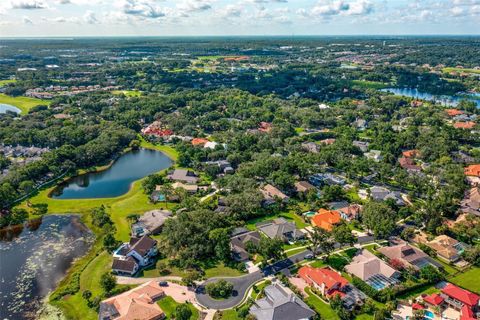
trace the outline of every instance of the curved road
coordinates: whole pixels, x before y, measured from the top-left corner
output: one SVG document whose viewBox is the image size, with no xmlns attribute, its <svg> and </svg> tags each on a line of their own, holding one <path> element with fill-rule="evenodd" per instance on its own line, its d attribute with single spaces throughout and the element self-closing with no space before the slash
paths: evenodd
<svg viewBox="0 0 480 320">
<path fill-rule="evenodd" d="M 279 272 L 291 266 L 300 261 L 304 260 L 305 255 L 312 252 L 308 250 L 305 250 L 286 259 L 275 263 L 259 271 L 239 277 L 223 277 L 211 278 L 207 280 L 198 287 L 196 291 L 196 298 L 198 303 L 203 306 L 212 309 L 221 310 L 233 308 L 241 303 L 251 286 L 265 277 Z M 205 288 L 206 284 L 220 280 L 221 279 L 229 280 L 234 286 L 234 290 L 232 296 L 227 299 L 217 300 L 210 297 L 206 292 Z"/>
</svg>

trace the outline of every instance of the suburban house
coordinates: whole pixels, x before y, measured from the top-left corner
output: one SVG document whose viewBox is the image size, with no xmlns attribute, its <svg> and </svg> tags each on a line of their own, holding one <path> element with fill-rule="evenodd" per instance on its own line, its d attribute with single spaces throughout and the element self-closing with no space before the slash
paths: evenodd
<svg viewBox="0 0 480 320">
<path fill-rule="evenodd" d="M 226 160 L 219 160 L 217 161 L 209 161 L 205 162 L 205 166 L 206 165 L 218 166 L 220 170 L 223 174 L 233 174 L 235 170 L 233 168 L 230 162 Z"/>
<path fill-rule="evenodd" d="M 461 320 L 471 320 L 478 319 L 479 303 L 480 297 L 476 294 L 466 290 L 458 287 L 450 283 L 449 283 L 444 287 L 443 287 L 440 294 L 446 304 L 450 307 L 461 312 Z"/>
<path fill-rule="evenodd" d="M 263 222 L 256 224 L 257 229 L 259 230 L 271 239 L 278 238 L 286 242 L 294 242 L 304 238 L 305 234 L 297 228 L 294 222 L 290 222 L 283 218 L 278 218 L 273 220 Z"/>
<path fill-rule="evenodd" d="M 342 219 L 347 221 L 351 221 L 357 219 L 359 216 L 361 212 L 362 208 L 362 206 L 358 204 L 351 204 L 346 201 L 342 201 L 338 202 L 332 202 L 328 204 L 331 209 L 339 212 Z"/>
<path fill-rule="evenodd" d="M 405 205 L 405 201 L 404 201 L 400 192 L 395 192 L 388 189 L 384 187 L 377 186 L 373 186 L 370 190 L 370 195 L 373 200 L 378 201 L 385 201 L 389 199 L 393 199 L 397 205 Z"/>
<path fill-rule="evenodd" d="M 453 117 L 464 114 L 464 112 L 460 110 L 456 109 L 446 109 L 445 112 L 446 112 L 448 116 Z"/>
<path fill-rule="evenodd" d="M 312 226 L 320 228 L 329 231 L 333 230 L 333 226 L 341 222 L 341 216 L 339 211 L 333 210 L 328 210 L 322 208 L 322 209 L 318 210 L 317 214 L 311 218 L 311 222 Z"/>
<path fill-rule="evenodd" d="M 377 290 L 381 290 L 387 287 L 397 284 L 400 273 L 372 253 L 365 249 L 362 249 L 352 260 L 352 261 L 349 265 L 345 266 L 345 271 L 356 276 Z"/>
<path fill-rule="evenodd" d="M 377 150 L 371 150 L 368 152 L 364 153 L 364 156 L 369 159 L 374 160 L 376 162 L 381 162 L 379 161 L 383 160 L 383 155 L 382 157 L 381 151 Z"/>
<path fill-rule="evenodd" d="M 406 158 L 415 158 L 420 156 L 420 151 L 415 149 L 411 149 L 413 150 L 406 150 L 402 152 L 402 156 Z"/>
<path fill-rule="evenodd" d="M 410 173 L 416 173 L 421 172 L 421 167 L 415 164 L 414 160 L 411 158 L 410 158 L 403 156 L 404 157 L 399 158 L 399 164 L 402 168 L 406 170 Z"/>
<path fill-rule="evenodd" d="M 309 177 L 309 182 L 315 186 L 320 187 L 318 186 L 329 185 L 342 185 L 342 186 L 346 184 L 346 180 L 343 177 L 329 173 L 321 174 L 323 173 L 318 173 Z"/>
<path fill-rule="evenodd" d="M 295 182 L 294 186 L 297 193 L 298 194 L 304 194 L 308 193 L 311 190 L 316 190 L 315 186 L 306 181 L 297 181 L 299 182 Z"/>
<path fill-rule="evenodd" d="M 360 291 L 351 285 L 350 285 L 348 281 L 340 275 L 340 273 L 328 267 L 322 268 L 315 268 L 308 266 L 303 266 L 298 271 L 298 275 L 309 285 L 313 287 L 321 293 L 325 297 L 329 299 L 338 294 L 341 298 L 344 306 L 348 309 L 352 309 L 358 305 L 362 305 L 366 298 L 365 294 Z"/>
<path fill-rule="evenodd" d="M 431 265 L 436 268 L 439 269 L 443 268 L 442 265 L 431 258 L 425 253 L 419 249 L 405 242 L 401 242 L 392 246 L 379 248 L 377 251 L 384 255 L 391 261 L 396 261 L 400 263 L 405 267 L 412 267 L 416 270 L 419 270 L 426 266 Z"/>
<path fill-rule="evenodd" d="M 147 236 L 143 236 L 140 238 L 132 237 L 129 242 L 122 244 L 118 249 L 114 251 L 113 255 L 114 261 L 113 259 L 112 269 L 115 273 L 122 274 L 133 275 L 142 267 L 149 265 L 157 254 L 157 241 Z"/>
<path fill-rule="evenodd" d="M 458 261 L 461 257 L 461 255 L 464 250 L 466 245 L 446 235 L 441 235 L 430 241 L 425 244 L 437 252 L 438 257 L 442 258 L 448 262 L 454 262 Z"/>
<path fill-rule="evenodd" d="M 99 308 L 99 320 L 127 320 L 131 319 L 154 320 L 160 320 L 166 317 L 164 312 L 156 302 L 165 296 L 165 294 L 163 290 L 156 281 L 149 281 L 133 289 L 113 297 L 107 299 L 101 302 Z"/>
<path fill-rule="evenodd" d="M 475 164 L 469 166 L 464 169 L 464 172 L 467 178 L 467 180 L 471 185 L 476 186 L 480 186 L 480 164 Z"/>
<path fill-rule="evenodd" d="M 172 188 L 175 189 L 182 189 L 186 191 L 186 192 L 190 194 L 194 194 L 198 192 L 199 190 L 199 186 L 196 184 L 187 184 L 180 182 L 176 182 L 172 184 Z"/>
<path fill-rule="evenodd" d="M 204 138 L 194 138 L 193 140 L 192 138 L 191 144 L 194 146 L 204 146 L 210 141 Z"/>
<path fill-rule="evenodd" d="M 461 212 L 478 216 L 480 216 L 480 191 L 479 187 L 473 187 L 465 192 L 465 194 L 464 198 L 461 202 L 460 207 Z"/>
<path fill-rule="evenodd" d="M 459 129 L 473 129 L 476 125 L 476 123 L 472 121 L 467 121 L 469 122 L 455 122 L 454 124 L 454 128 Z"/>
<path fill-rule="evenodd" d="M 260 242 L 261 236 L 258 231 L 250 231 L 244 228 L 238 228 L 233 231 L 232 236 L 230 240 L 230 244 L 232 255 L 235 260 L 240 262 L 244 262 L 249 260 L 249 254 L 247 251 L 247 244 L 250 242 L 255 245 L 258 245 Z"/>
<path fill-rule="evenodd" d="M 158 234 L 161 230 L 166 220 L 171 217 L 172 213 L 166 210 L 153 210 L 146 212 L 141 216 L 138 219 L 137 223 L 132 224 L 131 229 L 132 236 L 137 237 L 141 237 L 145 235 L 154 234 Z"/>
<path fill-rule="evenodd" d="M 290 198 L 281 191 L 275 187 L 269 184 L 268 184 L 259 189 L 259 190 L 262 194 L 264 198 L 264 204 L 268 205 L 271 204 L 275 203 L 276 199 L 280 199 L 283 202 L 287 202 Z"/>
<path fill-rule="evenodd" d="M 369 147 L 370 143 L 365 141 L 353 141 L 353 145 L 357 147 L 363 152 L 367 152 Z"/>
<path fill-rule="evenodd" d="M 188 184 L 196 184 L 199 180 L 198 176 L 192 171 L 184 169 L 175 169 L 171 174 L 167 175 L 167 179 L 175 181 L 184 182 Z"/>
<path fill-rule="evenodd" d="M 311 319 L 317 314 L 311 309 L 298 297 L 288 288 L 283 286 L 277 282 L 274 283 L 264 288 L 265 297 L 254 302 L 250 309 L 250 313 L 255 316 L 255 319 L 260 320 L 306 320 Z"/>
</svg>

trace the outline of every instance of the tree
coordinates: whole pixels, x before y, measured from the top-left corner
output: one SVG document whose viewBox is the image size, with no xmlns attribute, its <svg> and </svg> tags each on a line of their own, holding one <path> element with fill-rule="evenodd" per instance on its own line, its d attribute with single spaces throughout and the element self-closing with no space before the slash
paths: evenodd
<svg viewBox="0 0 480 320">
<path fill-rule="evenodd" d="M 108 293 L 109 293 L 115 288 L 116 284 L 116 279 L 110 272 L 106 272 L 102 274 L 100 280 L 100 285 L 105 292 Z"/>
<path fill-rule="evenodd" d="M 229 230 L 228 228 L 219 228 L 211 231 L 210 230 L 209 237 L 210 240 L 214 241 L 215 245 L 214 249 L 216 257 L 219 259 L 226 261 L 231 257 L 230 241 Z"/>
<path fill-rule="evenodd" d="M 174 315 L 175 319 L 176 320 L 189 320 L 192 315 L 192 311 L 191 310 L 187 304 L 181 304 L 176 307 Z"/>
<path fill-rule="evenodd" d="M 196 270 L 189 270 L 186 274 L 182 279 L 182 281 L 186 286 L 190 287 L 195 286 L 195 281 L 199 280 L 202 276 L 200 272 Z"/>
<path fill-rule="evenodd" d="M 40 204 L 36 204 L 32 205 L 33 210 L 33 214 L 36 215 L 44 215 L 48 213 L 48 204 L 44 203 L 38 203 Z"/>
<path fill-rule="evenodd" d="M 480 266 L 480 247 L 477 245 L 470 248 L 467 248 L 462 254 L 462 256 L 465 260 L 473 265 L 478 266 Z"/>
<path fill-rule="evenodd" d="M 357 238 L 352 234 L 352 232 L 348 226 L 345 222 L 340 223 L 342 224 L 336 225 L 333 229 L 333 236 L 336 242 L 337 242 L 342 246 L 346 244 L 352 246 L 357 242 Z"/>
<path fill-rule="evenodd" d="M 396 224 L 396 214 L 389 206 L 384 203 L 378 202 L 368 202 L 364 207 L 362 213 L 362 220 L 365 225 L 369 230 L 373 231 L 375 237 L 380 239 L 384 239 L 391 235 L 395 228 Z"/>
<path fill-rule="evenodd" d="M 82 297 L 86 300 L 88 301 L 92 296 L 92 292 L 89 290 L 84 290 L 82 293 Z"/>
<path fill-rule="evenodd" d="M 277 238 L 273 239 L 272 239 L 264 237 L 260 240 L 258 247 L 258 253 L 264 257 L 266 261 L 273 259 L 273 260 L 277 260 L 283 257 L 283 241 Z"/>
<path fill-rule="evenodd" d="M 222 279 L 216 282 L 211 282 L 206 285 L 206 290 L 209 295 L 214 298 L 227 298 L 232 294 L 233 290 L 234 287 L 232 283 Z"/>
<path fill-rule="evenodd" d="M 119 246 L 121 242 L 115 239 L 115 237 L 112 232 L 108 232 L 103 239 L 103 247 L 109 252 L 113 252 Z"/>
<path fill-rule="evenodd" d="M 334 250 L 334 244 L 331 239 L 332 237 L 331 233 L 321 228 L 315 227 L 314 226 L 313 231 L 309 231 L 310 238 L 310 242 L 309 249 L 315 257 L 320 252 L 324 253 L 328 257 L 330 253 Z"/>
<path fill-rule="evenodd" d="M 444 278 L 442 274 L 434 267 L 431 265 L 426 265 L 428 266 L 424 267 L 420 270 L 420 274 L 421 278 L 429 282 L 430 283 L 436 283 L 443 280 Z"/>
<path fill-rule="evenodd" d="M 377 310 L 374 315 L 374 320 L 385 320 L 390 319 L 391 315 L 389 311 L 386 309 L 382 308 L 378 310 Z"/>
</svg>

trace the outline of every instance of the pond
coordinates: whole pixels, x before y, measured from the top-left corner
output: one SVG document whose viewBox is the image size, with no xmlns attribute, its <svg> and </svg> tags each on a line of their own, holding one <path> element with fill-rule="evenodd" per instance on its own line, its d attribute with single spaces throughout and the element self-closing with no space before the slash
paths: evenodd
<svg viewBox="0 0 480 320">
<path fill-rule="evenodd" d="M 19 226 L 9 230 L 0 230 L 0 319 L 37 319 L 36 314 L 41 307 L 44 299 L 64 276 L 74 259 L 83 255 L 87 252 L 93 241 L 93 235 L 80 221 L 80 217 L 66 215 L 58 216 L 52 215 L 31 221 L 24 226 Z"/>
<path fill-rule="evenodd" d="M 5 113 L 8 111 L 14 112 L 18 114 L 22 113 L 21 112 L 21 110 L 16 107 L 11 105 L 5 104 L 0 103 L 0 114 Z"/>
<path fill-rule="evenodd" d="M 389 92 L 398 95 L 430 101 L 436 101 L 444 105 L 449 106 L 456 106 L 460 101 L 465 100 L 471 101 L 476 103 L 477 107 L 480 108 L 480 97 L 477 93 L 470 96 L 466 95 L 465 96 L 459 95 L 433 95 L 429 93 L 419 91 L 415 88 L 387 88 L 380 91 Z"/>
<path fill-rule="evenodd" d="M 173 162 L 164 153 L 157 151 L 144 149 L 130 152 L 123 155 L 109 168 L 105 171 L 86 174 L 75 177 L 58 186 L 50 196 L 56 199 L 81 199 L 104 198 L 118 197 L 128 192 L 133 182 L 151 174 L 158 172 L 171 166 Z"/>
</svg>

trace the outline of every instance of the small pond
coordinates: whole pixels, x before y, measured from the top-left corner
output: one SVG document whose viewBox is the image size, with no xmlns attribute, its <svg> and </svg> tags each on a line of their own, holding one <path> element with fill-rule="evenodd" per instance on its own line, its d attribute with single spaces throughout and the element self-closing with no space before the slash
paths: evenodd
<svg viewBox="0 0 480 320">
<path fill-rule="evenodd" d="M 118 197 L 128 192 L 132 183 L 144 177 L 170 167 L 173 162 L 164 153 L 157 151 L 144 149 L 130 152 L 123 155 L 109 168 L 105 171 L 86 174 L 73 178 L 58 186 L 50 196 L 56 199 L 81 199 L 104 198 Z"/>
<path fill-rule="evenodd" d="M 470 96 L 468 95 L 463 96 L 461 95 L 435 95 L 428 93 L 419 91 L 415 88 L 387 88 L 380 91 L 389 92 L 398 95 L 430 101 L 435 101 L 448 106 L 456 106 L 460 101 L 465 100 L 471 101 L 476 103 L 477 107 L 480 108 L 480 97 L 476 94 Z"/>
<path fill-rule="evenodd" d="M 36 319 L 36 313 L 41 308 L 43 299 L 53 290 L 58 282 L 64 277 L 67 270 L 75 258 L 82 256 L 88 251 L 93 240 L 93 235 L 80 221 L 79 216 L 59 215 L 52 215 L 31 221 L 24 226 L 18 226 L 8 230 L 0 230 L 0 319 L 16 320 L 27 319 Z"/>
<path fill-rule="evenodd" d="M 18 114 L 22 113 L 20 109 L 16 107 L 11 105 L 5 104 L 0 103 L 0 114 L 5 113 L 8 111 L 14 112 Z"/>
</svg>

